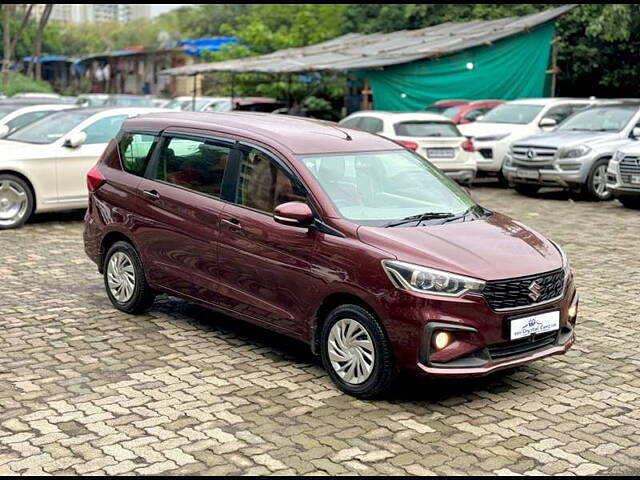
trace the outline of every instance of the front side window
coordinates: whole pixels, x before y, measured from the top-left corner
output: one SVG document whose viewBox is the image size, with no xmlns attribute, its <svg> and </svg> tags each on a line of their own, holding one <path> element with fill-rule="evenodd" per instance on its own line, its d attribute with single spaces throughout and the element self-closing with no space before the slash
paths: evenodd
<svg viewBox="0 0 640 480">
<path fill-rule="evenodd" d="M 606 106 L 587 109 L 578 112 L 566 119 L 557 129 L 557 131 L 589 131 L 593 132 L 606 131 L 618 132 L 624 129 L 632 119 L 638 110 L 636 106 Z"/>
<path fill-rule="evenodd" d="M 302 156 L 301 161 L 317 180 L 329 198 L 343 217 L 361 225 L 381 226 L 413 216 L 427 213 L 461 215 L 476 204 L 451 181 L 435 167 L 414 153 L 403 151 L 369 152 Z"/>
<path fill-rule="evenodd" d="M 220 197 L 224 173 L 232 151 L 232 146 L 210 140 L 201 140 L 173 137 L 167 140 L 160 154 L 158 170 L 155 179 L 191 190 L 216 197 Z"/>
<path fill-rule="evenodd" d="M 395 124 L 394 128 L 396 135 L 410 137 L 460 137 L 461 135 L 458 129 L 453 123 L 425 121 L 409 121 Z"/>
<path fill-rule="evenodd" d="M 8 140 L 36 144 L 50 144 L 61 138 L 90 117 L 91 113 L 80 111 L 66 111 L 54 113 L 38 120 L 33 123 L 27 128 L 18 130 L 5 138 Z"/>
<path fill-rule="evenodd" d="M 552 107 L 544 114 L 544 118 L 549 118 L 555 120 L 559 124 L 575 111 L 574 110 L 571 105 L 562 105 L 560 106 Z"/>
<path fill-rule="evenodd" d="M 280 204 L 295 201 L 305 201 L 305 197 L 297 191 L 292 181 L 283 170 L 276 165 L 267 154 L 257 149 L 249 149 L 243 153 L 240 168 L 236 202 L 239 205 L 270 214 L 274 211 L 275 207 Z"/>
<path fill-rule="evenodd" d="M 526 124 L 531 123 L 542 110 L 544 106 L 540 105 L 514 104 L 502 104 L 488 112 L 479 122 L 484 123 Z"/>
<path fill-rule="evenodd" d="M 484 115 L 490 111 L 494 107 L 477 107 L 479 108 L 474 108 L 465 113 L 462 118 L 470 122 L 474 122 Z"/>
<path fill-rule="evenodd" d="M 152 135 L 125 133 L 122 137 L 119 143 L 119 149 L 122 166 L 126 172 L 143 177 L 150 159 L 156 137 Z"/>
<path fill-rule="evenodd" d="M 128 117 L 128 115 L 118 115 L 116 116 L 106 117 L 96 121 L 83 130 L 87 137 L 84 143 L 87 144 L 98 144 L 107 143 L 117 135 L 123 123 Z"/>
</svg>

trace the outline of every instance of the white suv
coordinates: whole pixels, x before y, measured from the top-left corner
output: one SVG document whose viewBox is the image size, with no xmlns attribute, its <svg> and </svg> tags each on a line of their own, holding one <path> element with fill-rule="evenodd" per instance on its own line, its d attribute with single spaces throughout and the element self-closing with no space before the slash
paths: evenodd
<svg viewBox="0 0 640 480">
<path fill-rule="evenodd" d="M 460 130 L 464 135 L 472 138 L 481 157 L 478 163 L 478 171 L 496 173 L 503 181 L 502 172 L 503 163 L 511 145 L 515 141 L 539 133 L 552 130 L 558 124 L 570 115 L 577 111 L 595 104 L 597 99 L 541 98 L 539 99 L 525 99 L 508 102 L 497 107 L 489 112 L 479 120 L 474 123 L 459 126 Z"/>
<path fill-rule="evenodd" d="M 428 160 L 451 178 L 461 183 L 471 183 L 476 175 L 479 155 L 475 150 L 473 143 L 462 135 L 457 126 L 448 118 L 441 115 L 429 113 L 398 113 L 371 111 L 361 111 L 350 115 L 339 122 L 339 124 L 377 134 L 393 140 L 414 151 Z"/>
</svg>

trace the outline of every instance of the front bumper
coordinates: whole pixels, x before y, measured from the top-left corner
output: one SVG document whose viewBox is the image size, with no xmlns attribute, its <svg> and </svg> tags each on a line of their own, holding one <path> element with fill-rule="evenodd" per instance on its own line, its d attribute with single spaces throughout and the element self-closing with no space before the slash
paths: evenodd
<svg viewBox="0 0 640 480">
<path fill-rule="evenodd" d="M 504 159 L 507 153 L 508 153 L 509 143 L 503 140 L 499 141 L 486 142 L 474 141 L 474 144 L 476 149 L 480 154 L 477 161 L 479 171 L 488 172 L 499 172 L 502 168 Z"/>
<path fill-rule="evenodd" d="M 458 182 L 463 183 L 469 183 L 473 181 L 476 175 L 476 169 L 454 169 L 456 170 L 443 169 L 442 171 L 449 177 Z"/>
<path fill-rule="evenodd" d="M 533 164 L 525 164 L 521 162 L 510 162 L 510 158 L 508 155 L 502 169 L 503 175 L 510 183 L 517 184 L 525 184 L 554 187 L 567 188 L 575 188 L 586 183 L 592 162 L 573 161 L 569 162 L 556 161 L 552 164 L 541 166 Z"/>
<path fill-rule="evenodd" d="M 509 311 L 493 311 L 483 296 L 469 295 L 458 298 L 427 298 L 421 295 L 402 292 L 392 301 L 391 314 L 395 315 L 392 329 L 388 328 L 395 359 L 399 368 L 413 371 L 422 376 L 449 378 L 483 376 L 499 370 L 527 363 L 545 357 L 564 353 L 571 348 L 575 340 L 574 334 L 576 318 L 570 318 L 570 310 L 573 303 L 577 306 L 578 298 L 573 282 L 570 277 L 561 298 L 537 306 Z M 550 312 L 560 311 L 560 326 L 552 335 L 545 334 L 529 339 L 510 341 L 508 325 L 511 319 Z M 431 348 L 432 335 L 439 330 L 451 331 L 455 340 L 443 350 L 436 352 Z"/>
<path fill-rule="evenodd" d="M 640 185 L 631 185 L 621 182 L 617 169 L 617 163 L 611 162 L 609 165 L 607 172 L 607 188 L 615 198 L 626 197 L 640 197 Z"/>
</svg>

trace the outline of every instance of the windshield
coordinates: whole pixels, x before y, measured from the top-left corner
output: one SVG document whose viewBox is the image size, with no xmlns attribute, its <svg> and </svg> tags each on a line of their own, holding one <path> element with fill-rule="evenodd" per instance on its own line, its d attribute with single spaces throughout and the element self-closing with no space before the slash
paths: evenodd
<svg viewBox="0 0 640 480">
<path fill-rule="evenodd" d="M 450 119 L 453 119 L 463 108 L 463 106 L 453 106 L 455 107 L 449 107 L 440 113 Z"/>
<path fill-rule="evenodd" d="M 92 115 L 93 114 L 81 111 L 68 112 L 70 111 L 65 111 L 49 115 L 33 123 L 27 128 L 21 129 L 5 138 L 8 140 L 36 144 L 48 144 L 53 143 Z"/>
<path fill-rule="evenodd" d="M 565 131 L 607 131 L 618 132 L 625 128 L 638 110 L 638 107 L 632 106 L 618 106 L 614 107 L 602 107 L 585 110 L 576 113 L 568 118 L 558 126 L 556 130 Z"/>
<path fill-rule="evenodd" d="M 400 136 L 415 137 L 461 137 L 461 134 L 455 125 L 451 123 L 422 121 L 418 121 L 414 122 L 404 122 L 395 124 L 394 128 L 396 135 Z"/>
<path fill-rule="evenodd" d="M 107 97 L 81 96 L 77 98 L 75 104 L 90 107 L 96 107 L 105 106 L 107 101 Z"/>
<path fill-rule="evenodd" d="M 424 159 L 409 151 L 398 150 L 382 152 L 364 152 L 344 154 L 314 155 L 301 157 L 301 161 L 317 180 L 342 216 L 358 224 L 381 227 L 413 216 L 428 213 L 461 215 L 476 205 L 457 185 Z"/>
<path fill-rule="evenodd" d="M 510 104 L 503 104 L 488 112 L 478 123 L 494 123 L 517 124 L 527 124 L 533 121 L 536 117 L 543 109 L 543 105 Z"/>
<path fill-rule="evenodd" d="M 5 117 L 9 114 L 18 109 L 22 107 L 19 106 L 7 105 L 4 105 L 0 106 L 0 119 L 4 118 Z"/>
<path fill-rule="evenodd" d="M 109 106 L 134 107 L 153 107 L 154 105 L 152 99 L 143 97 L 120 97 L 116 96 L 108 99 L 105 104 Z"/>
</svg>

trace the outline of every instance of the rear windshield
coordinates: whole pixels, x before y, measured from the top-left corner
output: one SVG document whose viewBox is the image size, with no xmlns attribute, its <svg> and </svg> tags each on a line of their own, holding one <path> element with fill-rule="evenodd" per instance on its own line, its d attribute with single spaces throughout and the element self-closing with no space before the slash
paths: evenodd
<svg viewBox="0 0 640 480">
<path fill-rule="evenodd" d="M 414 121 L 410 122 L 395 123 L 394 128 L 396 135 L 410 137 L 458 137 L 462 136 L 457 128 L 454 124 L 445 122 L 437 122 L 421 121 L 417 122 Z"/>
<path fill-rule="evenodd" d="M 502 104 L 489 112 L 478 122 L 483 123 L 527 124 L 532 122 L 543 109 L 543 105 L 511 104 Z"/>
</svg>

